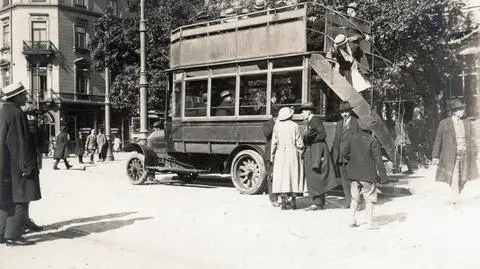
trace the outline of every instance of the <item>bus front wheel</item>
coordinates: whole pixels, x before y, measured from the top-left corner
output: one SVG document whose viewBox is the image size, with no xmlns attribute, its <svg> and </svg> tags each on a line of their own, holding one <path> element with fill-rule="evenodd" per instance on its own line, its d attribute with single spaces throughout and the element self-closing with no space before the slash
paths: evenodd
<svg viewBox="0 0 480 269">
<path fill-rule="evenodd" d="M 263 192 L 266 182 L 266 176 L 267 174 L 264 161 L 261 155 L 257 152 L 253 150 L 242 150 L 235 156 L 232 162 L 231 169 L 231 173 L 232 181 L 234 185 L 241 193 L 246 194 L 257 194 Z"/>
<path fill-rule="evenodd" d="M 145 155 L 139 154 L 133 154 L 135 155 L 131 156 L 127 162 L 127 166 L 126 168 L 128 177 L 129 177 L 130 182 L 134 185 L 139 185 L 144 184 L 149 177 L 149 172 L 145 169 L 144 156 Z"/>
</svg>

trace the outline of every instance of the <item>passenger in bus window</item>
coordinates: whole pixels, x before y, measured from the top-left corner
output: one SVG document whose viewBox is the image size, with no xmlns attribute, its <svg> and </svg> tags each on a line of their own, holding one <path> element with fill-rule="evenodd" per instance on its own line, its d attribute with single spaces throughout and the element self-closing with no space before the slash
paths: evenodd
<svg viewBox="0 0 480 269">
<path fill-rule="evenodd" d="M 233 116 L 235 112 L 234 109 L 234 100 L 230 92 L 231 91 L 225 90 L 220 93 L 220 96 L 222 100 L 221 102 L 216 109 L 215 116 Z"/>
</svg>

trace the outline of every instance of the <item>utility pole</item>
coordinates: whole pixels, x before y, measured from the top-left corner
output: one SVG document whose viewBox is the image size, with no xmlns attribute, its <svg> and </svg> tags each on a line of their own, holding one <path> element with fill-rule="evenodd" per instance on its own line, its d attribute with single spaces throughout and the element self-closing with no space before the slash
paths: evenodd
<svg viewBox="0 0 480 269">
<path fill-rule="evenodd" d="M 107 148 L 106 159 L 109 161 L 113 161 L 114 157 L 112 149 L 111 125 L 110 100 L 110 72 L 108 67 L 105 67 L 105 133 L 107 140 Z"/>
<path fill-rule="evenodd" d="M 147 127 L 147 90 L 148 84 L 146 74 L 146 62 L 145 39 L 146 26 L 145 21 L 145 16 L 144 12 L 145 8 L 145 0 L 140 0 L 140 12 L 141 12 L 139 28 L 140 34 L 140 80 L 139 84 L 140 90 L 140 131 L 139 144 L 146 144 L 148 130 Z"/>
</svg>

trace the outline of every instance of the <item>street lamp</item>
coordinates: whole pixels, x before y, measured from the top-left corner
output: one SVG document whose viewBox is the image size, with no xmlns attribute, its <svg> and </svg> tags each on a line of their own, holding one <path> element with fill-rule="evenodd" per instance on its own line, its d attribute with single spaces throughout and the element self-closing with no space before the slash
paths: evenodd
<svg viewBox="0 0 480 269">
<path fill-rule="evenodd" d="M 107 148 L 106 159 L 110 161 L 114 161 L 114 157 L 112 149 L 111 125 L 110 100 L 110 71 L 108 67 L 105 67 L 105 133 L 107 141 Z"/>
<path fill-rule="evenodd" d="M 140 0 L 140 12 L 141 12 L 139 28 L 140 34 L 140 79 L 139 83 L 140 93 L 140 129 L 139 144 L 146 144 L 148 130 L 147 127 L 147 90 L 148 84 L 146 74 L 146 62 L 145 39 L 145 34 L 146 30 L 144 8 L 145 0 Z"/>
</svg>

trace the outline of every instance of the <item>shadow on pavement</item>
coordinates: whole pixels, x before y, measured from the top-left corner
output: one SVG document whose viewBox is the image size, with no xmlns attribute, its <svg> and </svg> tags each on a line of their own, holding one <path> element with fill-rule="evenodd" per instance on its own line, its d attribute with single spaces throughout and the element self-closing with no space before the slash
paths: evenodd
<svg viewBox="0 0 480 269">
<path fill-rule="evenodd" d="M 79 218 L 60 222 L 54 223 L 48 225 L 42 226 L 44 227 L 44 231 L 55 230 L 63 227 L 64 226 L 72 224 L 90 222 L 95 221 L 99 221 L 105 219 L 118 218 L 137 213 L 138 212 L 124 212 L 122 213 L 115 213 L 91 217 Z"/>
<path fill-rule="evenodd" d="M 404 222 L 407 218 L 407 213 L 403 212 L 402 212 L 391 215 L 383 215 L 375 216 L 374 219 L 375 223 L 379 226 L 382 226 L 390 224 L 394 222 Z"/>
<path fill-rule="evenodd" d="M 125 226 L 134 224 L 137 221 L 152 219 L 152 217 L 145 217 L 141 218 L 135 218 L 124 220 L 113 220 L 90 223 L 72 226 L 60 231 L 38 234 L 33 235 L 26 237 L 30 240 L 33 240 L 37 243 L 49 241 L 53 241 L 59 239 L 72 239 L 85 236 L 96 233 L 101 233 L 106 232 L 112 230 L 121 228 Z"/>
<path fill-rule="evenodd" d="M 191 182 L 186 182 L 181 180 L 176 175 L 170 179 L 166 179 L 151 181 L 148 182 L 144 185 L 166 185 L 182 187 L 199 188 L 203 188 L 208 189 L 222 187 L 227 187 L 229 188 L 234 186 L 231 180 L 226 178 L 201 177 Z"/>
</svg>

